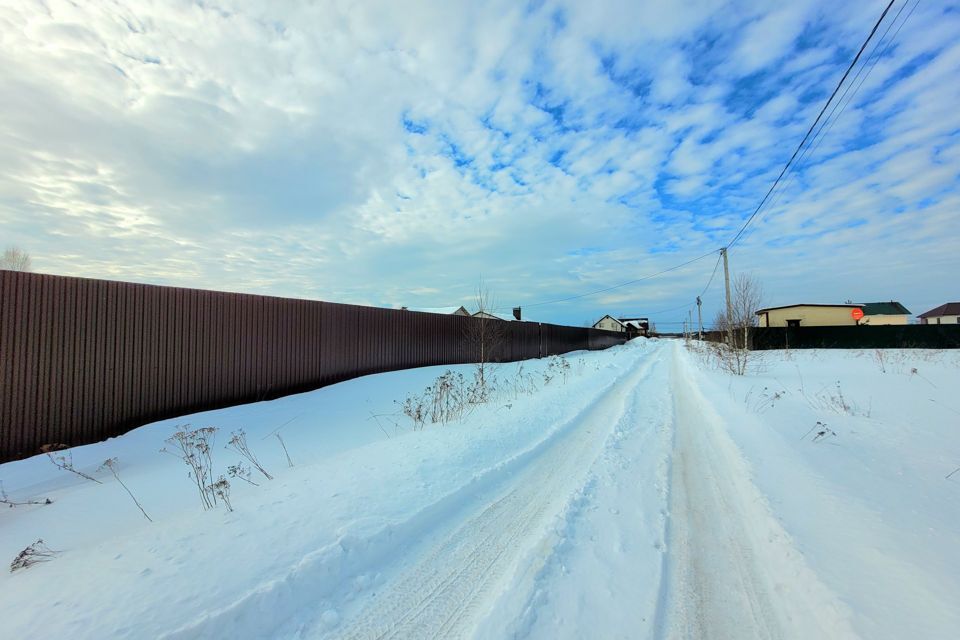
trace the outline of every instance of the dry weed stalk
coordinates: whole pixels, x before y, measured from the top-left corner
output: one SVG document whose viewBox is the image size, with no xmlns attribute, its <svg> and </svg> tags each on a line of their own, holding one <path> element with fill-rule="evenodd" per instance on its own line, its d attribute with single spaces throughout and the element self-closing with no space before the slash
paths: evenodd
<svg viewBox="0 0 960 640">
<path fill-rule="evenodd" d="M 148 521 L 153 522 L 139 502 L 127 486 L 121 479 L 118 473 L 118 458 L 114 457 L 104 461 L 99 469 L 107 469 L 112 473 L 115 478 L 126 491 L 135 504 L 140 510 L 143 515 Z"/>
<path fill-rule="evenodd" d="M 175 456 L 181 459 L 189 468 L 188 476 L 194 481 L 200 495 L 204 509 L 210 509 L 217 505 L 216 492 L 210 489 L 212 478 L 212 461 L 211 454 L 217 428 L 208 427 L 191 430 L 188 424 L 182 429 L 166 440 L 171 449 L 165 447 L 161 451 Z"/>
<path fill-rule="evenodd" d="M 62 454 L 55 456 L 51 453 L 47 453 L 47 456 L 54 465 L 58 468 L 75 474 L 83 478 L 102 485 L 102 482 L 76 469 L 73 464 L 72 453 L 68 451 L 66 454 Z"/>
<path fill-rule="evenodd" d="M 228 511 L 232 512 L 233 510 L 230 498 L 230 483 L 221 475 L 216 482 L 209 485 L 208 489 L 222 500 Z"/>
<path fill-rule="evenodd" d="M 14 572 L 18 570 L 27 568 L 35 564 L 52 560 L 59 552 L 49 548 L 42 539 L 38 539 L 37 541 L 29 545 L 21 551 L 10 564 L 10 571 Z"/>
<path fill-rule="evenodd" d="M 249 468 L 244 466 L 242 463 L 237 463 L 239 464 L 228 466 L 228 475 L 233 478 L 237 478 L 255 486 L 260 486 L 256 482 L 251 479 L 252 472 Z"/>
<path fill-rule="evenodd" d="M 226 448 L 231 449 L 239 453 L 269 480 L 274 479 L 264 468 L 251 450 L 246 439 L 246 432 L 241 428 L 240 430 L 233 432 Z"/>
<path fill-rule="evenodd" d="M 16 501 L 10 498 L 6 492 L 1 480 L 0 483 L 0 504 L 6 504 L 11 508 L 16 506 L 37 505 L 48 505 L 53 503 L 49 498 L 44 498 L 40 500 L 34 500 Z"/>
</svg>

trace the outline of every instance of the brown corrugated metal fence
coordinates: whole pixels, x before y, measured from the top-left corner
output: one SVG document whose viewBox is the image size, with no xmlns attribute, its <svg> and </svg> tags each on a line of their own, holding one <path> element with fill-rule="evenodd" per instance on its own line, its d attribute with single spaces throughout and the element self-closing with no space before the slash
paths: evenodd
<svg viewBox="0 0 960 640">
<path fill-rule="evenodd" d="M 376 372 L 431 365 L 463 363 L 475 361 L 467 334 L 472 318 L 302 300 L 5 271 L 0 271 L 0 462 L 33 454 L 44 444 L 80 445 L 114 436 L 151 421 L 197 411 L 281 396 Z M 622 334 L 590 329 L 524 322 L 506 322 L 497 360 L 511 361 L 557 354 L 582 349 L 603 349 L 623 342 Z"/>
</svg>

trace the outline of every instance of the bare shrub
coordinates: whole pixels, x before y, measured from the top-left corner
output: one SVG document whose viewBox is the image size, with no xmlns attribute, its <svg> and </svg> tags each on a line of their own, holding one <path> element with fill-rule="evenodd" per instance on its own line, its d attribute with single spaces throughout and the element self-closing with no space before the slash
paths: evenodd
<svg viewBox="0 0 960 640">
<path fill-rule="evenodd" d="M 29 254 L 18 247 L 11 246 L 6 248 L 0 260 L 0 269 L 15 271 L 26 272 L 31 271 L 32 266 L 32 262 Z"/>
<path fill-rule="evenodd" d="M 0 504 L 5 504 L 12 508 L 16 506 L 37 505 L 48 505 L 54 503 L 49 498 L 35 499 L 30 500 L 18 501 L 11 499 L 5 490 L 2 481 L 0 481 Z"/>
<path fill-rule="evenodd" d="M 147 514 L 144 509 L 127 486 L 121 479 L 118 472 L 118 458 L 114 457 L 104 461 L 99 469 L 107 469 L 112 473 L 115 478 L 126 491 L 135 504 L 140 510 L 143 515 L 148 521 L 153 522 L 151 518 Z"/>
<path fill-rule="evenodd" d="M 548 358 L 548 364 L 542 375 L 544 386 L 548 386 L 551 382 L 561 376 L 565 384 L 570 371 L 570 364 L 566 359 L 553 355 Z"/>
<path fill-rule="evenodd" d="M 474 375 L 472 380 L 467 389 L 467 396 L 469 404 L 473 405 L 484 404 L 493 400 L 501 391 L 500 384 L 496 376 L 491 375 L 489 366 L 486 371 L 482 370 L 479 367 L 474 369 Z"/>
<path fill-rule="evenodd" d="M 749 349 L 734 345 L 734 346 L 722 343 L 710 343 L 711 354 L 713 361 L 717 367 L 726 372 L 735 375 L 744 375 L 752 358 L 752 354 Z"/>
<path fill-rule="evenodd" d="M 411 395 L 404 400 L 401 406 L 402 411 L 413 423 L 413 430 L 416 431 L 422 430 L 425 425 L 427 414 L 427 408 L 425 399 L 425 395 Z"/>
<path fill-rule="evenodd" d="M 468 401 L 470 394 L 465 378 L 461 373 L 455 374 L 449 370 L 436 380 L 432 387 L 430 410 L 430 417 L 432 422 L 446 424 L 451 421 L 462 418 L 468 406 Z"/>
<path fill-rule="evenodd" d="M 49 548 L 42 539 L 38 539 L 37 541 L 29 545 L 19 552 L 10 565 L 10 571 L 14 572 L 18 570 L 27 568 L 35 564 L 52 560 L 59 552 Z"/>
<path fill-rule="evenodd" d="M 250 462 L 250 464 L 264 475 L 269 480 L 274 479 L 264 468 L 254 454 L 250 449 L 246 439 L 245 430 L 241 429 L 231 433 L 231 438 L 225 448 L 232 449 L 240 454 Z"/>
<path fill-rule="evenodd" d="M 102 484 L 101 481 L 76 469 L 73 464 L 72 453 L 68 451 L 66 454 L 55 455 L 49 452 L 47 455 L 53 465 L 62 470 L 70 472 L 87 480 L 100 484 Z"/>
<path fill-rule="evenodd" d="M 422 430 L 427 422 L 444 424 L 463 418 L 473 404 L 485 401 L 490 398 L 491 386 L 495 384 L 495 379 L 489 376 L 485 382 L 480 381 L 477 371 L 472 383 L 468 383 L 462 374 L 448 370 L 420 393 L 408 396 L 401 405 L 402 412 L 412 421 L 414 430 Z"/>
<path fill-rule="evenodd" d="M 749 274 L 740 274 L 734 280 L 731 296 L 731 306 L 729 314 L 725 307 L 719 311 L 714 322 L 715 328 L 727 334 L 726 349 L 716 348 L 714 354 L 721 368 L 736 375 L 744 375 L 751 359 L 750 344 L 750 329 L 757 325 L 756 311 L 761 305 L 763 294 L 759 281 Z"/>
<path fill-rule="evenodd" d="M 161 451 L 175 456 L 181 459 L 189 468 L 188 477 L 193 480 L 199 492 L 204 509 L 211 509 L 217 505 L 217 493 L 211 489 L 212 475 L 212 460 L 211 455 L 217 429 L 213 427 L 207 427 L 196 429 L 189 429 L 190 425 L 185 425 L 182 429 L 173 434 L 166 442 L 170 448 L 164 447 Z"/>
<path fill-rule="evenodd" d="M 468 321 L 465 329 L 464 338 L 476 362 L 474 393 L 475 403 L 483 403 L 487 401 L 491 386 L 489 378 L 492 363 L 497 361 L 508 331 L 508 321 L 497 318 L 494 314 L 494 301 L 489 291 L 481 282 L 476 291 L 475 303 L 479 311 Z"/>
<path fill-rule="evenodd" d="M 539 390 L 537 384 L 534 374 L 525 370 L 524 363 L 520 362 L 518 365 L 510 382 L 514 399 L 518 398 L 520 394 L 531 395 Z"/>
<path fill-rule="evenodd" d="M 539 390 L 538 381 L 542 380 L 544 386 L 561 377 L 566 382 L 572 370 L 571 364 L 566 359 L 552 355 L 540 378 L 525 370 L 523 362 L 519 363 L 512 376 L 502 381 L 488 371 L 484 372 L 480 367 L 475 368 L 473 378 L 468 381 L 462 374 L 448 370 L 420 393 L 410 394 L 402 403 L 395 401 L 404 415 L 411 420 L 413 431 L 422 430 L 428 422 L 445 424 L 462 419 L 478 405 L 492 402 L 500 398 L 508 399 L 511 394 L 515 400 L 521 393 L 530 395 Z M 371 418 L 390 417 L 385 414 L 371 413 Z M 380 430 L 386 432 L 381 423 Z"/>
</svg>

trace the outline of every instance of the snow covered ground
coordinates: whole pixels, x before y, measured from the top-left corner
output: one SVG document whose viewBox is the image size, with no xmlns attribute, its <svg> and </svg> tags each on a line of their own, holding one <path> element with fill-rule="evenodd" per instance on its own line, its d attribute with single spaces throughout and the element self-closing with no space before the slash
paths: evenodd
<svg viewBox="0 0 960 640">
<path fill-rule="evenodd" d="M 503 391 L 459 420 L 414 431 L 396 403 L 423 389 L 448 368 L 435 367 L 370 376 L 301 395 L 156 423 L 109 441 L 72 450 L 74 466 L 103 485 L 56 468 L 45 456 L 0 465 L 0 477 L 9 501 L 50 498 L 54 504 L 0 509 L 0 558 L 12 559 L 38 537 L 59 552 L 52 560 L 0 576 L 3 636 L 19 638 L 406 638 L 427 637 L 528 638 L 762 637 L 954 638 L 960 621 L 960 474 L 945 478 L 960 465 L 960 354 L 912 350 L 879 352 L 821 351 L 763 353 L 743 378 L 723 373 L 708 356 L 677 341 L 638 340 L 604 352 L 567 354 L 568 370 L 546 360 L 523 362 L 524 385 L 516 384 L 519 364 L 498 367 Z M 233 430 L 244 428 L 251 448 L 274 479 L 252 476 L 258 487 L 232 478 L 233 511 L 205 510 L 181 460 L 159 451 L 179 424 L 219 428 L 212 453 L 215 477 L 242 458 L 224 446 Z M 148 522 L 102 461 L 116 456 L 120 478 L 154 521 Z M 279 428 L 295 466 L 291 467 L 273 432 Z"/>
</svg>

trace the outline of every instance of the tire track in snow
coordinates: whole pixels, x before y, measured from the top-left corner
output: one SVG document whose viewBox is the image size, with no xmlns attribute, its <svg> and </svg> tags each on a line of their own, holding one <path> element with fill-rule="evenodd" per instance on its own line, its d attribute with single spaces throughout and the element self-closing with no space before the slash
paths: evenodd
<svg viewBox="0 0 960 640">
<path fill-rule="evenodd" d="M 809 568 L 751 480 L 747 463 L 722 429 L 722 422 L 691 378 L 679 345 L 674 347 L 672 371 L 675 414 L 675 443 L 670 494 L 671 508 L 666 577 L 660 609 L 665 613 L 658 633 L 664 638 L 721 639 L 746 637 L 768 639 L 793 638 L 855 638 L 848 615 L 832 593 Z"/>
<path fill-rule="evenodd" d="M 669 480 L 669 457 L 672 451 L 673 409 L 669 385 L 669 363 L 660 359 L 669 355 L 669 349 L 659 349 L 654 356 L 653 371 L 635 389 L 620 420 L 587 474 L 588 482 L 577 490 L 554 520 L 547 535 L 525 556 L 508 588 L 502 592 L 491 615 L 478 628 L 477 638 L 649 638 L 655 625 L 659 588 L 662 579 Z"/>
<path fill-rule="evenodd" d="M 582 484 L 589 468 L 600 452 L 609 435 L 625 413 L 627 403 L 654 366 L 649 356 L 639 368 L 601 395 L 564 436 L 528 465 L 506 480 L 499 496 L 483 504 L 477 513 L 466 520 L 368 601 L 363 609 L 337 629 L 316 631 L 317 636 L 361 640 L 400 638 L 442 638 L 467 636 L 481 614 L 480 608 L 490 601 L 492 588 L 500 583 L 526 548 L 535 543 L 551 516 L 561 509 L 569 494 Z M 303 637 L 314 637 L 314 633 L 306 632 Z"/>
<path fill-rule="evenodd" d="M 506 491 L 517 476 L 551 453 L 580 427 L 585 417 L 596 411 L 598 402 L 632 379 L 634 369 L 650 352 L 646 349 L 629 349 L 620 356 L 627 358 L 626 367 L 616 367 L 620 370 L 571 415 L 526 449 L 514 452 L 497 464 L 481 472 L 470 481 L 410 515 L 406 520 L 384 524 L 359 536 L 346 534 L 336 541 L 308 553 L 286 571 L 267 578 L 239 598 L 218 609 L 210 611 L 162 635 L 163 640 L 175 640 L 202 637 L 298 637 L 322 635 L 328 631 L 335 637 L 341 637 L 337 628 L 342 613 L 354 610 L 359 602 L 369 602 L 370 576 L 376 576 L 374 584 L 378 583 L 382 571 L 388 581 L 393 574 L 402 575 L 410 563 L 418 561 L 417 552 L 426 553 L 453 528 L 473 515 Z"/>
</svg>

